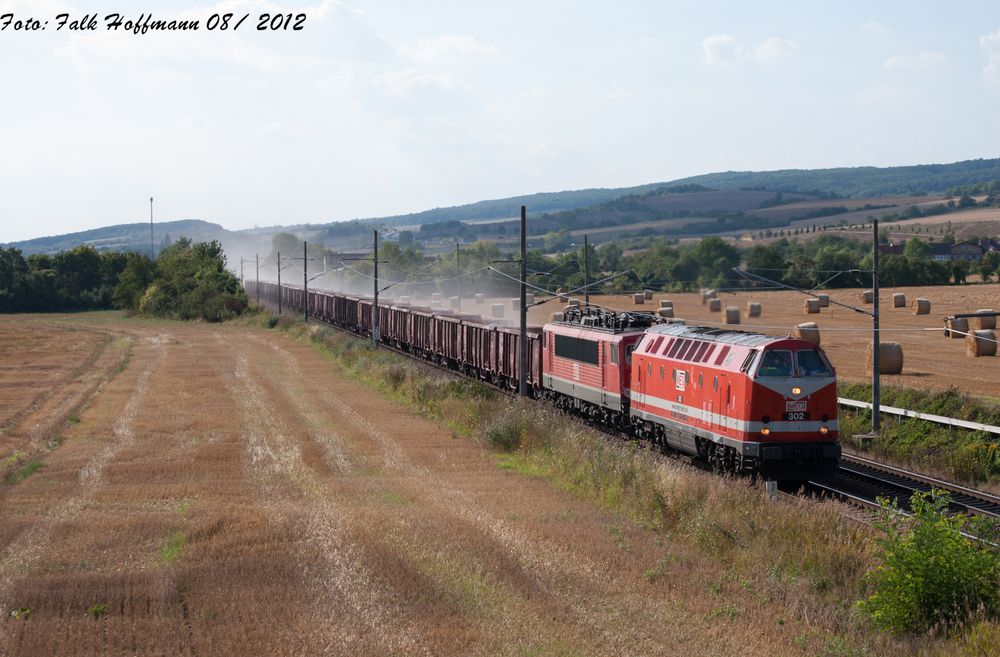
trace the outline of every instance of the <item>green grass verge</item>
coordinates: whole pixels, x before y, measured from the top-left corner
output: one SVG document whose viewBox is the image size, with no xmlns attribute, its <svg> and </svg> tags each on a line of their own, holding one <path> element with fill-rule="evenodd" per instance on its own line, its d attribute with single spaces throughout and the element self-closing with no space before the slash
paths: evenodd
<svg viewBox="0 0 1000 657">
<path fill-rule="evenodd" d="M 926 421 L 883 414 L 881 430 L 878 439 L 871 441 L 856 440 L 853 435 L 868 433 L 871 425 L 871 412 L 867 410 L 840 409 L 841 440 L 846 447 L 900 464 L 943 476 L 960 483 L 973 484 L 984 482 L 1000 485 L 1000 435 L 945 426 Z M 986 424 L 1000 426 L 1000 408 L 954 389 L 938 392 L 885 386 L 881 393 L 882 404 Z M 867 384 L 841 384 L 840 396 L 864 401 L 871 400 L 871 386 Z"/>
</svg>

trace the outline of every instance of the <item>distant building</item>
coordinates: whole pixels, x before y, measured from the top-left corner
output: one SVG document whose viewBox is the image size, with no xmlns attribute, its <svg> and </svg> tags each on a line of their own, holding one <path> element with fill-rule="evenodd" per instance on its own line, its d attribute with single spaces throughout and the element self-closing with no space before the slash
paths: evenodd
<svg viewBox="0 0 1000 657">
<path fill-rule="evenodd" d="M 882 255 L 900 255 L 902 254 L 905 241 L 895 244 L 879 244 L 879 253 Z"/>
<path fill-rule="evenodd" d="M 996 252 L 1000 251 L 1000 241 L 993 239 L 981 239 L 979 244 L 983 251 L 983 253 L 992 252 Z"/>
<path fill-rule="evenodd" d="M 961 242 L 951 246 L 951 260 L 979 261 L 982 257 L 983 253 L 983 249 L 979 243 L 968 241 L 970 242 Z"/>
<path fill-rule="evenodd" d="M 931 242 L 929 244 L 931 251 L 931 257 L 933 261 L 942 262 L 949 262 L 952 258 L 952 244 Z"/>
</svg>

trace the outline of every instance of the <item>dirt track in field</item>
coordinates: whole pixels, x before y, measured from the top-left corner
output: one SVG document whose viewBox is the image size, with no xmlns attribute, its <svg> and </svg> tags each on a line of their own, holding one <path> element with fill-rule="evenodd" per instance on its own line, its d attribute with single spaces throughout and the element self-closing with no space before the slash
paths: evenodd
<svg viewBox="0 0 1000 657">
<path fill-rule="evenodd" d="M 33 347 L 56 335 L 73 355 L 57 362 L 59 373 L 25 393 L 12 386 L 0 389 L 0 408 L 10 421 L 0 440 L 0 460 L 24 450 L 22 425 L 84 372 L 102 372 L 94 389 L 78 384 L 87 402 L 74 405 L 79 419 L 59 424 L 48 443 L 32 449 L 40 468 L 18 481 L 11 478 L 26 456 L 7 468 L 0 492 L 0 655 L 791 655 L 806 654 L 795 636 L 812 631 L 779 604 L 740 588 L 724 600 L 709 592 L 719 566 L 619 517 L 605 513 L 539 481 L 497 468 L 495 455 L 338 374 L 328 359 L 279 333 L 233 326 L 116 321 L 104 316 L 75 332 L 70 326 L 88 319 L 27 318 L 0 318 L 5 365 L 28 367 Z M 128 367 L 100 368 L 106 350 L 127 341 Z"/>
</svg>

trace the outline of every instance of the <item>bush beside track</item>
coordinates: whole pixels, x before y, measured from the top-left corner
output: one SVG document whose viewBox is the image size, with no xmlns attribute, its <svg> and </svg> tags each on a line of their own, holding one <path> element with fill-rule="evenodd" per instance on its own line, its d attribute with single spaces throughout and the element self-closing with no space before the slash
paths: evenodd
<svg viewBox="0 0 1000 657">
<path fill-rule="evenodd" d="M 977 655 L 979 645 L 1000 643 L 1000 625 L 986 619 L 947 636 L 894 638 L 876 632 L 865 614 L 853 603 L 872 594 L 872 581 L 865 576 L 883 562 L 875 531 L 842 516 L 838 505 L 798 501 L 787 504 L 769 504 L 760 490 L 680 466 L 632 443 L 617 442 L 545 407 L 509 398 L 484 385 L 452 376 L 386 349 L 372 350 L 368 342 L 317 324 L 259 314 L 245 321 L 282 330 L 325 354 L 343 373 L 450 427 L 455 436 L 475 439 L 495 450 L 498 467 L 544 479 L 561 488 L 660 532 L 664 541 L 709 555 L 719 563 L 719 579 L 707 583 L 706 595 L 720 596 L 720 613 L 732 616 L 740 611 L 725 608 L 725 590 L 737 587 L 757 591 L 762 599 L 783 599 L 790 615 L 809 619 L 818 627 L 832 628 L 801 637 L 819 655 Z M 650 581 L 683 577 L 683 564 L 666 561 L 647 571 Z"/>
</svg>

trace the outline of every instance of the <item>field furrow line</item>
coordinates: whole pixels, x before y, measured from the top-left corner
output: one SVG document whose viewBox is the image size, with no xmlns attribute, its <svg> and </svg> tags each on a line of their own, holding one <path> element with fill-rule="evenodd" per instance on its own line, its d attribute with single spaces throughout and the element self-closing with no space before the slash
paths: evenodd
<svg viewBox="0 0 1000 657">
<path fill-rule="evenodd" d="M 135 438 L 132 426 L 147 391 L 149 380 L 161 363 L 165 355 L 163 335 L 149 340 L 156 346 L 156 354 L 148 361 L 127 401 L 124 412 L 115 424 L 109 443 L 85 464 L 79 474 L 80 485 L 74 494 L 52 508 L 35 524 L 9 544 L 0 558 L 0 610 L 7 609 L 11 603 L 8 597 L 11 585 L 16 578 L 28 572 L 39 560 L 56 527 L 75 516 L 83 509 L 100 485 L 104 468 L 120 451 L 133 443 Z"/>
<path fill-rule="evenodd" d="M 344 530 L 349 521 L 348 510 L 337 506 L 324 490 L 313 471 L 302 462 L 300 452 L 285 429 L 283 420 L 272 409 L 267 396 L 250 371 L 247 355 L 240 353 L 229 385 L 230 391 L 242 409 L 247 452 L 254 478 L 259 482 L 265 507 L 269 506 L 277 513 L 287 514 L 289 504 L 280 498 L 281 480 L 293 482 L 308 498 L 304 519 L 306 538 L 318 547 L 326 563 L 321 571 L 315 574 L 325 588 L 325 603 L 329 608 L 329 617 L 337 617 L 339 603 L 346 604 L 357 621 L 367 626 L 367 640 L 377 642 L 380 654 L 411 655 L 432 654 L 420 641 L 418 628 L 408 621 L 406 610 L 381 594 L 359 551 L 344 539 Z M 332 646 L 348 641 L 362 641 L 361 636 L 331 635 L 328 630 L 322 644 Z M 303 564 L 304 571 L 310 569 L 309 564 Z"/>
</svg>

